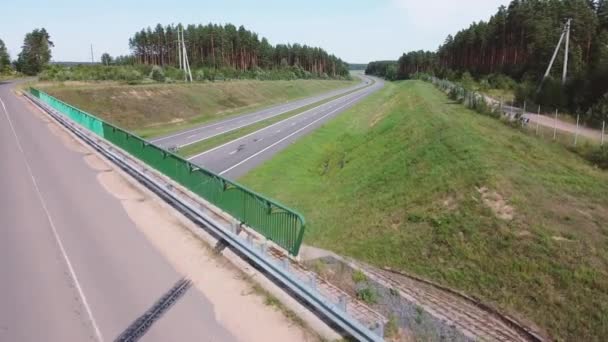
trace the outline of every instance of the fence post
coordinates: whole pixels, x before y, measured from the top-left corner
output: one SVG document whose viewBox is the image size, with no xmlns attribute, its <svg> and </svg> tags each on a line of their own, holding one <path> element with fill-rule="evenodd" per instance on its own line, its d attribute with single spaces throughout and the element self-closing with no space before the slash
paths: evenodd
<svg viewBox="0 0 608 342">
<path fill-rule="evenodd" d="M 577 144 L 577 140 L 579 132 L 579 116 L 581 115 L 577 114 L 576 133 L 575 131 L 574 147 L 575 146 L 576 148 Z"/>
<path fill-rule="evenodd" d="M 553 140 L 556 140 L 557 125 L 558 109 L 556 109 L 554 123 L 554 129 Z"/>
<path fill-rule="evenodd" d="M 605 127 L 605 121 L 603 121 L 602 130 L 601 145 L 602 147 L 604 143 Z"/>
<path fill-rule="evenodd" d="M 536 135 L 538 135 L 539 131 L 539 125 L 540 117 L 541 107 L 539 104 L 538 109 L 537 115 L 536 130 Z"/>
</svg>

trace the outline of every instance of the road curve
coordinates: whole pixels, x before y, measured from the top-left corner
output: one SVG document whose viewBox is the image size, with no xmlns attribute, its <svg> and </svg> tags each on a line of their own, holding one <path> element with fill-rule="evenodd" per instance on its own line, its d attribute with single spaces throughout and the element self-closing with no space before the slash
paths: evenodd
<svg viewBox="0 0 608 342">
<path fill-rule="evenodd" d="M 234 117 L 211 123 L 204 124 L 204 125 L 150 140 L 153 143 L 164 148 L 183 147 L 253 124 L 312 104 L 362 88 L 370 84 L 371 80 L 367 77 L 360 77 L 362 81 L 358 84 L 354 86 L 332 91 L 319 95 L 289 102 L 273 106 L 254 112 Z"/>
<path fill-rule="evenodd" d="M 119 201 L 105 190 L 97 181 L 97 172 L 85 164 L 82 153 L 67 148 L 58 136 L 51 132 L 44 118 L 22 99 L 12 94 L 13 83 L 0 84 L 0 197 L 0 323 L 0 341 L 110 341 L 116 338 L 166 294 L 182 277 L 148 241 L 127 215 Z M 147 341 L 229 341 L 235 338 L 216 321 L 213 306 L 197 288 L 191 288 L 151 327 L 142 340 Z"/>
<path fill-rule="evenodd" d="M 321 126 L 327 121 L 341 113 L 384 86 L 383 81 L 377 78 L 372 79 L 376 82 L 369 86 L 296 115 L 237 139 L 189 158 L 189 160 L 202 167 L 210 170 L 230 179 L 235 179 L 243 175 L 256 166 L 269 159 L 275 154 L 288 146 L 294 141 Z"/>
</svg>

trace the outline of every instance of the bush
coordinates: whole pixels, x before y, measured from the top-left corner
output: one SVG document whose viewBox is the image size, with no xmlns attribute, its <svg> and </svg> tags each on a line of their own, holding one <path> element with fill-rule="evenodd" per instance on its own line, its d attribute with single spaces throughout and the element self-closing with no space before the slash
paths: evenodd
<svg viewBox="0 0 608 342">
<path fill-rule="evenodd" d="M 596 165 L 600 168 L 604 169 L 608 169 L 608 148 L 603 146 L 601 147 L 596 147 L 592 148 L 585 153 L 585 158 L 595 165 Z"/>
<path fill-rule="evenodd" d="M 165 76 L 163 70 L 160 66 L 156 66 L 156 64 L 152 69 L 151 73 L 150 74 L 150 78 L 157 82 L 161 82 L 161 83 L 165 81 Z"/>
<path fill-rule="evenodd" d="M 515 89 L 517 85 L 517 82 L 511 78 L 503 74 L 492 74 L 487 77 L 487 80 L 489 84 L 492 88 L 498 89 L 511 90 Z"/>
</svg>

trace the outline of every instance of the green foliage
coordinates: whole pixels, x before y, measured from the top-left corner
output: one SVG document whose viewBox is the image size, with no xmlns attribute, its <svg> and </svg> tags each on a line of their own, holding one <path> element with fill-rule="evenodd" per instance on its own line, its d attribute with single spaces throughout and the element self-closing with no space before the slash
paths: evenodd
<svg viewBox="0 0 608 342">
<path fill-rule="evenodd" d="M 388 80 L 396 80 L 397 76 L 397 61 L 373 61 L 375 62 L 370 62 L 365 70 L 365 74 L 369 75 L 373 75 L 384 78 Z"/>
<path fill-rule="evenodd" d="M 608 169 L 608 147 L 603 146 L 601 147 L 597 147 L 591 148 L 585 152 L 585 157 L 592 163 L 603 169 Z"/>
<path fill-rule="evenodd" d="M 352 275 L 352 280 L 356 283 L 358 283 L 363 282 L 367 280 L 367 276 L 361 271 L 359 270 L 355 270 Z"/>
<path fill-rule="evenodd" d="M 436 54 L 432 52 L 419 50 L 421 51 L 413 51 L 402 55 L 399 59 L 398 64 L 398 79 L 409 79 L 413 75 L 419 73 L 434 73 L 438 71 L 437 58 Z"/>
<path fill-rule="evenodd" d="M 158 82 L 182 82 L 185 78 L 184 71 L 171 66 L 163 67 L 152 65 L 139 65 L 87 65 L 67 66 L 53 65 L 46 68 L 40 75 L 41 80 L 67 81 L 71 80 L 80 81 L 103 81 L 110 80 L 130 82 L 130 83 L 147 80 Z M 249 70 L 240 70 L 232 68 L 219 68 L 221 69 L 202 67 L 192 71 L 194 81 L 218 81 L 247 79 L 264 80 L 285 80 L 308 79 L 329 79 L 328 74 L 314 74 L 307 71 L 298 66 L 293 66 L 282 69 L 276 69 L 264 70 L 260 68 L 256 68 Z M 336 77 L 336 79 L 350 79 L 350 77 Z"/>
<path fill-rule="evenodd" d="M 51 58 L 51 52 L 50 47 L 55 46 L 50 40 L 50 36 L 44 28 L 40 29 L 36 29 L 31 32 L 26 34 L 21 52 L 18 57 L 16 65 L 17 66 L 17 70 L 27 75 L 35 75 L 42 71 L 45 66 L 47 65 Z"/>
<path fill-rule="evenodd" d="M 10 71 L 11 64 L 10 57 L 7 51 L 7 49 L 4 42 L 0 39 L 0 74 L 7 73 Z"/>
<path fill-rule="evenodd" d="M 489 87 L 497 89 L 514 90 L 517 86 L 517 82 L 510 77 L 506 75 L 499 73 L 492 73 L 486 77 Z"/>
<path fill-rule="evenodd" d="M 356 297 L 360 300 L 368 304 L 373 304 L 377 303 L 378 295 L 374 288 L 370 287 L 365 287 L 358 289 L 356 292 Z"/>
<path fill-rule="evenodd" d="M 39 76 L 40 80 L 47 81 L 105 81 L 110 80 L 123 81 L 131 83 L 144 80 L 144 70 L 129 66 L 115 66 L 93 65 L 80 65 L 71 67 L 67 67 L 58 65 L 52 65 L 44 69 Z"/>
<path fill-rule="evenodd" d="M 104 65 L 108 66 L 112 64 L 113 64 L 113 58 L 107 53 L 103 53 L 101 56 L 101 63 Z"/>
<path fill-rule="evenodd" d="M 349 70 L 364 70 L 366 69 L 368 64 L 367 64 L 349 63 L 348 66 Z"/>
<path fill-rule="evenodd" d="M 155 28 L 147 28 L 135 33 L 129 42 L 134 58 L 138 63 L 177 67 L 179 63 L 178 53 L 175 42 L 178 38 L 177 30 L 183 30 L 183 35 L 188 44 L 188 57 L 193 70 L 201 68 L 230 71 L 235 70 L 239 73 L 251 71 L 257 68 L 264 70 L 297 68 L 316 77 L 345 78 L 349 75 L 348 64 L 337 57 L 320 48 L 297 44 L 279 44 L 275 46 L 271 45 L 266 38 L 259 38 L 257 34 L 242 27 L 237 27 L 231 24 L 219 25 L 215 24 L 201 25 L 170 25 L 164 26 L 157 24 Z M 221 79 L 225 71 L 220 71 L 217 75 L 210 74 L 207 79 Z M 296 70 L 291 70 L 296 74 L 295 78 L 304 78 L 297 75 Z M 231 75 L 225 75 L 229 78 L 235 78 Z"/>
<path fill-rule="evenodd" d="M 150 78 L 155 81 L 161 83 L 165 81 L 165 76 L 162 68 L 158 66 L 153 66 L 152 70 L 150 74 Z"/>
</svg>

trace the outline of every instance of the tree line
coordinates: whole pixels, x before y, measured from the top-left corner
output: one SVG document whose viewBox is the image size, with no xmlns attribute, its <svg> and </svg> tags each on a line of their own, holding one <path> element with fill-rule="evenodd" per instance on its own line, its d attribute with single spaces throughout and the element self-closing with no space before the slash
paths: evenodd
<svg viewBox="0 0 608 342">
<path fill-rule="evenodd" d="M 147 28 L 135 33 L 128 41 L 132 54 L 113 57 L 106 53 L 101 55 L 101 64 L 105 66 L 121 66 L 126 67 L 118 71 L 104 70 L 90 66 L 73 70 L 68 67 L 55 67 L 43 76 L 49 79 L 69 80 L 73 78 L 87 80 L 99 76 L 104 78 L 119 75 L 121 80 L 135 80 L 145 78 L 150 67 L 142 68 L 136 66 L 159 66 L 161 70 L 178 79 L 180 73 L 171 69 L 179 66 L 177 38 L 178 29 L 183 29 L 190 64 L 198 80 L 210 80 L 232 78 L 283 79 L 308 78 L 349 77 L 349 66 L 344 61 L 320 48 L 297 44 L 285 44 L 271 45 L 266 38 L 261 38 L 255 33 L 246 29 L 242 26 L 238 28 L 232 24 L 220 25 L 212 24 L 204 25 L 171 25 L 163 26 L 159 24 L 153 29 Z M 0 39 L 0 71 L 14 69 L 26 75 L 36 75 L 45 70 L 51 58 L 51 49 L 54 45 L 46 29 L 40 28 L 26 34 L 21 51 L 16 61 L 11 62 L 3 42 Z M 128 66 L 138 67 L 130 70 Z"/>
<path fill-rule="evenodd" d="M 158 65 L 163 66 L 168 65 L 176 67 L 179 63 L 177 44 L 177 33 L 179 28 L 183 29 L 190 63 L 193 67 L 223 68 L 227 67 L 239 70 L 249 70 L 257 68 L 268 69 L 290 67 L 297 67 L 316 75 L 326 74 L 331 77 L 348 76 L 348 64 L 320 48 L 297 44 L 280 44 L 272 46 L 266 38 L 261 38 L 255 33 L 246 29 L 242 25 L 238 28 L 232 24 L 220 25 L 215 24 L 201 25 L 164 25 L 159 24 L 153 29 L 149 27 L 135 33 L 133 37 L 129 39 L 129 44 L 137 63 Z"/>
<path fill-rule="evenodd" d="M 574 113 L 581 113 L 590 123 L 597 122 L 604 116 L 603 108 L 608 106 L 608 0 L 514 0 L 507 6 L 501 6 L 489 20 L 473 23 L 467 28 L 447 37 L 436 52 L 420 51 L 407 53 L 399 58 L 396 79 L 409 78 L 413 73 L 424 72 L 454 79 L 465 73 L 469 73 L 478 79 L 497 74 L 504 74 L 520 82 L 516 94 L 519 102 L 527 101 L 558 108 Z M 559 39 L 565 21 L 572 18 L 568 68 L 568 81 L 564 87 L 561 83 L 561 72 L 564 62 L 563 43 L 550 76 L 538 92 L 538 87 Z"/>
</svg>

